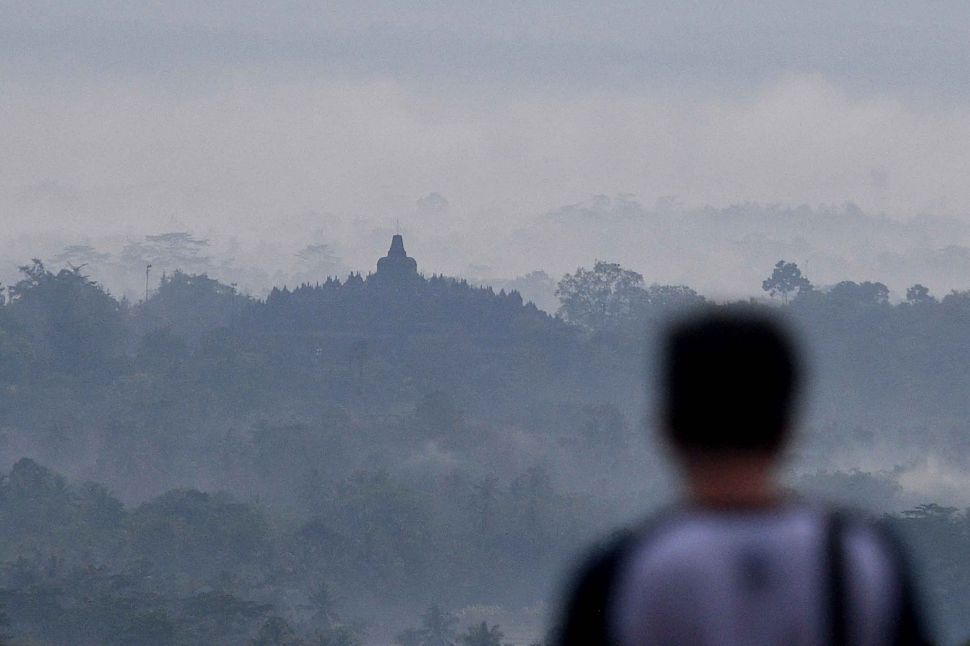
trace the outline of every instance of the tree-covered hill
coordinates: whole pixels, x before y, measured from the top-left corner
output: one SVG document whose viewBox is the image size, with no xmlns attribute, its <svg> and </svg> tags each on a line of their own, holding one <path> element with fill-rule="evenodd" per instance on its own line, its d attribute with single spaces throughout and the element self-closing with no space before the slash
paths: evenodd
<svg viewBox="0 0 970 646">
<path fill-rule="evenodd" d="M 371 275 L 279 288 L 259 300 L 201 274 L 168 273 L 144 302 L 119 301 L 77 269 L 51 270 L 38 261 L 26 266 L 0 305 L 0 468 L 6 470 L 0 501 L 1 600 L 13 634 L 62 644 L 64 635 L 83 635 L 82 644 L 138 639 L 143 643 L 299 643 L 293 640 L 355 639 L 365 622 L 370 640 L 391 639 L 434 603 L 451 612 L 498 606 L 509 612 L 550 604 L 572 557 L 604 529 L 657 505 L 670 494 L 662 453 L 648 438 L 655 343 L 668 320 L 689 307 L 715 306 L 687 286 L 653 285 L 615 263 L 598 262 L 559 281 L 560 312 L 550 317 L 513 293 L 491 290 L 442 276 L 423 277 L 403 254 Z M 802 426 L 808 439 L 794 448 L 793 480 L 804 488 L 847 498 L 878 513 L 912 511 L 894 520 L 926 548 L 947 635 L 968 634 L 959 579 L 965 566 L 966 518 L 946 506 L 961 503 L 961 475 L 968 465 L 966 366 L 970 365 L 970 297 L 958 291 L 938 299 L 916 285 L 896 304 L 881 283 L 847 281 L 817 288 L 791 263 L 780 262 L 763 283 L 770 303 L 804 338 L 814 385 L 807 393 Z M 542 610 L 528 619 L 503 621 L 505 634 L 540 634 Z M 471 635 L 488 615 L 461 614 Z"/>
</svg>

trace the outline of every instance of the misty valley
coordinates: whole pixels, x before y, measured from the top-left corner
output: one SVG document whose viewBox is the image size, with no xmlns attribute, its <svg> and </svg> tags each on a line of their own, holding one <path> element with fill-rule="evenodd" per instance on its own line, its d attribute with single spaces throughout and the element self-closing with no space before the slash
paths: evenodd
<svg viewBox="0 0 970 646">
<path fill-rule="evenodd" d="M 372 273 L 314 277 L 255 297 L 226 282 L 174 267 L 146 269 L 144 298 L 117 298 L 89 275 L 93 267 L 27 262 L 0 302 L 0 642 L 14 644 L 231 644 L 345 646 L 368 644 L 493 646 L 547 644 L 564 580 L 585 550 L 609 528 L 631 522 L 671 502 L 673 483 L 662 447 L 653 437 L 652 393 L 659 336 L 670 321 L 691 308 L 724 306 L 689 286 L 659 284 L 614 262 L 598 261 L 557 280 L 555 313 L 542 310 L 514 289 L 497 289 L 423 271 L 397 234 Z M 970 638 L 970 400 L 970 286 L 936 297 L 923 285 L 896 286 L 906 298 L 895 300 L 886 284 L 870 281 L 816 285 L 792 262 L 765 265 L 758 303 L 777 311 L 799 335 L 811 364 L 799 422 L 805 434 L 789 453 L 786 481 L 810 498 L 855 506 L 889 522 L 912 545 L 939 636 L 948 644 Z"/>
</svg>

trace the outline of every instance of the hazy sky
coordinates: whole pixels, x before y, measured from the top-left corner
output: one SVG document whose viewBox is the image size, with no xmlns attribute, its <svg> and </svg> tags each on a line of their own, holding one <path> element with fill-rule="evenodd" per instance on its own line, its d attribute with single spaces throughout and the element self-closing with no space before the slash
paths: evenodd
<svg viewBox="0 0 970 646">
<path fill-rule="evenodd" d="M 970 46 L 970 6 L 963 2 L 569 2 L 238 2 L 55 2 L 5 0 L 0 5 L 0 202 L 5 233 L 43 229 L 130 234 L 187 228 L 203 235 L 236 226 L 253 236 L 298 235 L 323 214 L 388 223 L 414 216 L 416 200 L 435 191 L 446 198 L 451 217 L 486 227 L 507 227 L 598 194 L 631 194 L 646 204 L 668 195 L 689 206 L 753 201 L 807 204 L 854 202 L 869 211 L 904 217 L 926 212 L 970 218 Z"/>
</svg>

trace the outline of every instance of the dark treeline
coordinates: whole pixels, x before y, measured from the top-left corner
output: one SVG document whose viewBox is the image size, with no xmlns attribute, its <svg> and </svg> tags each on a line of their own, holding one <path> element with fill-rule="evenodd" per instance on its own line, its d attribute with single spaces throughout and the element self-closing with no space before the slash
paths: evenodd
<svg viewBox="0 0 970 646">
<path fill-rule="evenodd" d="M 538 640 L 560 576 L 576 552 L 607 527 L 657 505 L 669 495 L 661 455 L 644 437 L 653 341 L 669 316 L 706 300 L 687 286 L 647 285 L 640 275 L 605 261 L 566 276 L 559 283 L 560 312 L 552 317 L 511 293 L 439 276 L 424 278 L 393 249 L 377 274 L 276 289 L 261 301 L 203 275 L 173 272 L 141 303 L 118 301 L 78 269 L 50 270 L 38 261 L 26 266 L 0 306 L 0 596 L 6 638 L 15 643 L 273 644 L 452 643 L 481 646 Z M 795 482 L 817 492 L 842 495 L 891 519 L 921 550 L 946 638 L 970 635 L 970 519 L 945 500 L 928 500 L 911 483 L 963 471 L 968 465 L 970 292 L 935 298 L 916 285 L 896 304 L 882 284 L 845 282 L 818 289 L 790 263 L 778 263 L 762 287 L 806 340 L 815 384 L 806 406 L 804 424 L 812 439 L 795 447 Z"/>
</svg>

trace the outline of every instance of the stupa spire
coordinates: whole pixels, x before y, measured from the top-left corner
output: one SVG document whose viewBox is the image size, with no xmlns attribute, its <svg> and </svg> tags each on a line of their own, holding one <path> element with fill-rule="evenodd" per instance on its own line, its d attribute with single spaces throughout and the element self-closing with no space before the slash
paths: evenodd
<svg viewBox="0 0 970 646">
<path fill-rule="evenodd" d="M 389 250 L 386 256 L 378 260 L 377 267 L 377 276 L 380 280 L 397 281 L 417 276 L 417 264 L 415 260 L 407 255 L 404 247 L 403 236 L 399 233 L 393 235 Z"/>
<path fill-rule="evenodd" d="M 389 257 L 407 257 L 403 242 L 403 236 L 400 234 L 393 235 L 391 245 L 387 255 Z"/>
</svg>

